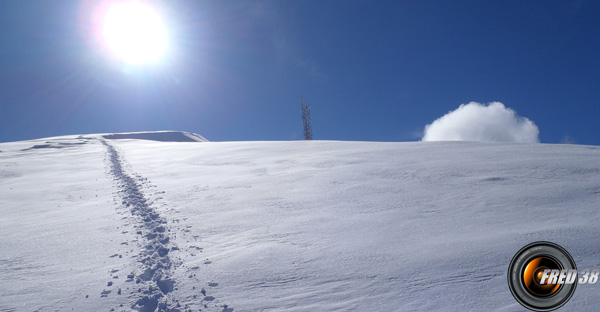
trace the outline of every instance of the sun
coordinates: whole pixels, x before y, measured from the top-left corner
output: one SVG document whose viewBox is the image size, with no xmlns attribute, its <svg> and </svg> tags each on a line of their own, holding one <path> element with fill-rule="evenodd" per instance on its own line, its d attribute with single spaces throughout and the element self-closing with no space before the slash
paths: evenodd
<svg viewBox="0 0 600 312">
<path fill-rule="evenodd" d="M 156 62 L 164 55 L 167 49 L 167 32 L 162 19 L 153 7 L 139 1 L 127 1 L 113 4 L 107 11 L 103 21 L 102 32 L 102 36 L 108 48 L 116 57 L 129 64 L 138 65 Z"/>
</svg>

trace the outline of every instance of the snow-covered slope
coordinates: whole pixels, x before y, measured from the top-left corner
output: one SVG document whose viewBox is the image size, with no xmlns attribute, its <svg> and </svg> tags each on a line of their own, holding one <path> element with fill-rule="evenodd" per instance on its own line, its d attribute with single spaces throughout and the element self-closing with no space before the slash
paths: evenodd
<svg viewBox="0 0 600 312">
<path fill-rule="evenodd" d="M 518 249 L 532 241 L 547 240 L 560 244 L 571 253 L 580 268 L 600 267 L 600 231 L 597 211 L 600 200 L 600 148 L 594 146 L 450 142 L 380 143 L 314 141 L 282 142 L 206 142 L 191 144 L 146 132 L 143 140 L 115 140 L 105 135 L 73 136 L 0 144 L 0 294 L 0 311 L 111 310 L 119 311 L 165 309 L 200 311 L 524 311 L 509 293 L 506 280 L 507 265 Z M 581 285 L 563 311 L 595 311 L 600 307 L 599 286 Z"/>
</svg>

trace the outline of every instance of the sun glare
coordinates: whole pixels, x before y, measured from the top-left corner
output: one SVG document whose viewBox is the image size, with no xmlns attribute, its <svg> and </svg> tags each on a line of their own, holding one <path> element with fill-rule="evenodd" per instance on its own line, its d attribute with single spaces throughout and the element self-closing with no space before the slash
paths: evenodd
<svg viewBox="0 0 600 312">
<path fill-rule="evenodd" d="M 165 52 L 167 48 L 167 33 L 165 27 L 161 18 L 155 10 L 150 5 L 135 1 L 117 3 L 107 10 L 103 23 L 102 32 L 103 38 L 108 47 L 117 57 L 130 64 L 144 64 L 158 61 Z"/>
</svg>

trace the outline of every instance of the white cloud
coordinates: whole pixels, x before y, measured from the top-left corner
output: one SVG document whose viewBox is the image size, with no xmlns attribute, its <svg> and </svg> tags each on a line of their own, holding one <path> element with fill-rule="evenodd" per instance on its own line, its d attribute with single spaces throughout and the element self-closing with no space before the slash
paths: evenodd
<svg viewBox="0 0 600 312">
<path fill-rule="evenodd" d="M 539 142 L 539 131 L 535 123 L 526 118 L 518 116 L 514 110 L 506 107 L 501 102 L 493 102 L 487 105 L 475 102 L 460 105 L 457 109 L 446 114 L 425 127 L 425 131 L 422 141 L 472 141 L 505 142 L 534 143 Z"/>
</svg>

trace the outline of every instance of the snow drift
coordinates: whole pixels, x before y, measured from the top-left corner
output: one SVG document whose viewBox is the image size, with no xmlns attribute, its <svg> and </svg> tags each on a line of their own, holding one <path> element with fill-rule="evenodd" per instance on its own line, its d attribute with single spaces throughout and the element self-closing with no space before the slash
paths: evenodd
<svg viewBox="0 0 600 312">
<path fill-rule="evenodd" d="M 149 140 L 153 141 L 174 142 L 209 142 L 205 138 L 198 134 L 186 132 L 174 131 L 158 131 L 154 132 L 140 132 L 126 133 L 108 134 L 102 135 L 103 138 L 108 139 L 128 139 Z"/>
</svg>

